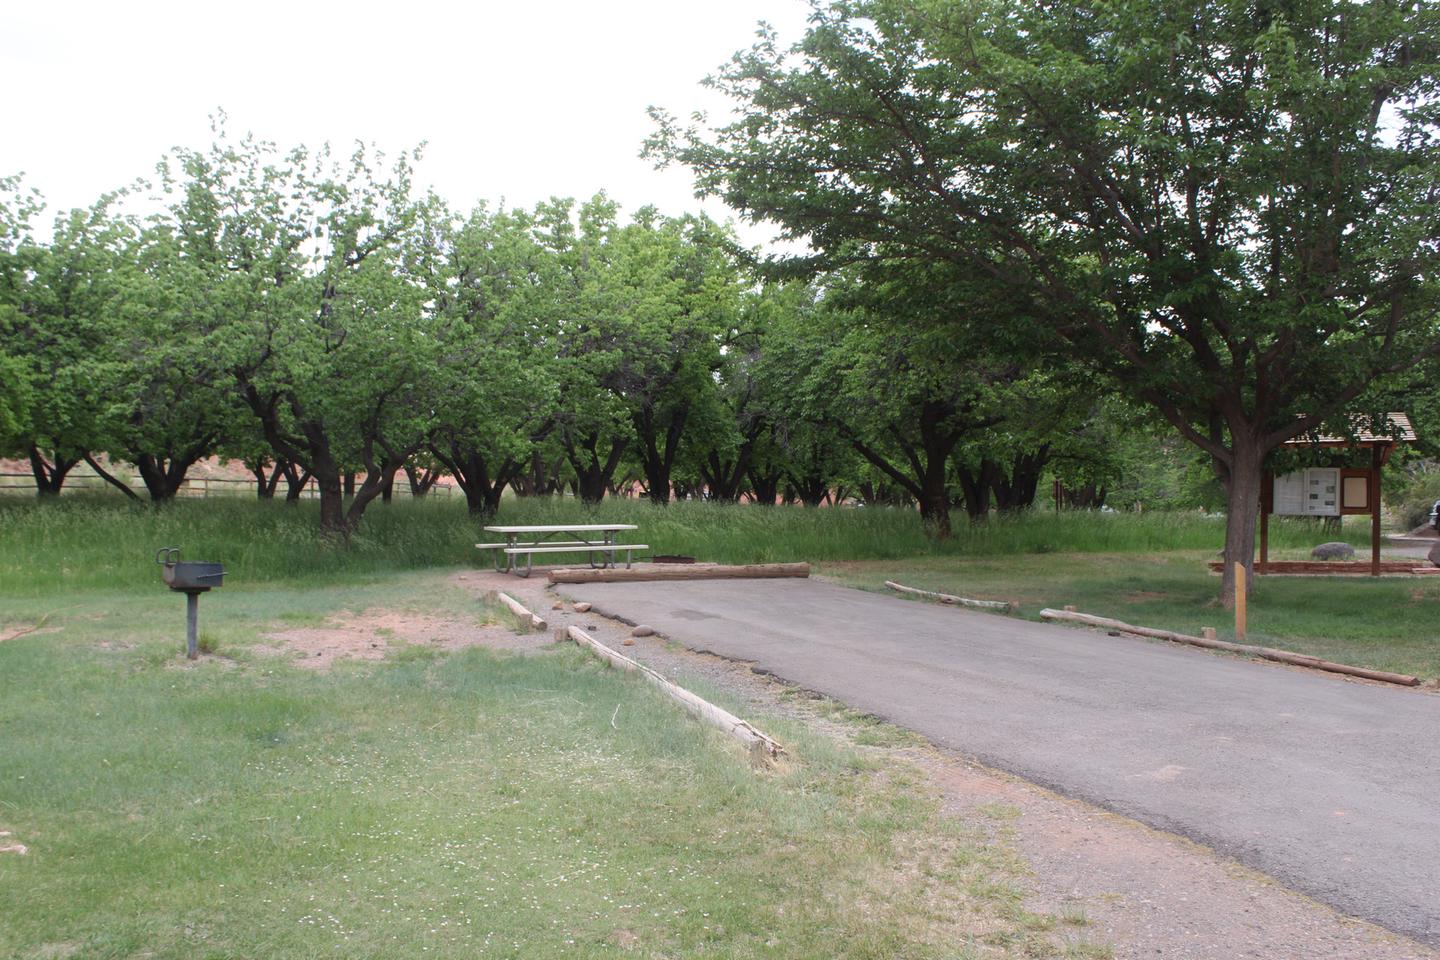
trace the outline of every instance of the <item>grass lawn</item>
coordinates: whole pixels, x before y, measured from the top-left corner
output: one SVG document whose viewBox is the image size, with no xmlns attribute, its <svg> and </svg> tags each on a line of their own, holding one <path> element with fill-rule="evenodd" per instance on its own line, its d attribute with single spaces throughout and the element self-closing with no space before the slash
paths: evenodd
<svg viewBox="0 0 1440 960">
<path fill-rule="evenodd" d="M 756 775 L 733 745 L 687 718 L 647 686 L 604 670 L 569 646 L 532 656 L 411 646 L 384 659 L 313 673 L 256 652 L 262 634 L 279 626 L 318 626 L 334 613 L 380 607 L 475 619 L 488 614 L 445 578 L 448 570 L 475 564 L 479 526 L 457 502 L 375 504 L 347 547 L 316 536 L 314 505 L 192 500 L 158 510 L 79 495 L 58 502 L 0 501 L 0 637 L 28 624 L 44 628 L 0 643 L 0 826 L 31 853 L 0 855 L 0 957 L 588 957 L 999 957 L 1108 955 L 1083 941 L 1083 918 L 1040 917 L 1022 910 L 1023 870 L 996 831 L 940 815 L 937 798 L 895 751 L 908 742 L 858 722 L 847 740 L 789 716 L 749 716 L 793 750 L 779 770 Z M 1222 524 L 1196 515 L 1035 515 L 963 528 L 945 545 L 926 541 L 912 512 L 610 503 L 588 513 L 570 500 L 506 503 L 501 522 L 631 521 L 655 551 L 729 562 L 811 560 L 842 581 L 877 590 L 885 578 L 948 592 L 1021 601 L 1024 615 L 1060 605 L 1170 629 L 1228 628 L 1205 564 L 1219 546 Z M 1434 619 L 1440 588 L 1436 580 L 1315 580 L 1263 579 L 1251 605 L 1251 639 L 1379 668 L 1440 676 Z M 183 601 L 161 588 L 153 552 L 178 543 L 189 558 L 223 560 L 230 575 L 224 590 L 201 601 L 202 647 L 216 653 L 192 665 L 182 660 Z M 1306 524 L 1275 524 L 1277 555 L 1334 537 Z"/>
<path fill-rule="evenodd" d="M 884 580 L 968 597 L 1019 601 L 1019 616 L 1036 619 L 1041 608 L 1075 605 L 1080 611 L 1143 625 L 1196 634 L 1205 626 L 1215 627 L 1222 638 L 1233 638 L 1233 615 L 1220 607 L 1217 597 L 1219 579 L 1205 567 L 1214 551 L 1179 551 L 1163 553 L 1062 553 L 997 556 L 928 556 L 900 560 L 835 562 L 822 565 L 822 572 L 852 586 L 885 591 Z M 1280 647 L 1354 665 L 1413 674 L 1430 680 L 1440 676 L 1440 583 L 1436 579 L 1343 577 L 1260 577 L 1249 599 L 1247 642 Z"/>
<path fill-rule="evenodd" d="M 180 657 L 184 603 L 160 588 L 152 565 L 146 587 L 35 588 L 29 596 L 0 598 L 0 626 L 43 621 L 46 629 L 0 643 L 0 827 L 30 849 L 28 856 L 0 855 L 0 957 L 204 957 L 947 957 L 1108 956 L 1076 935 L 1084 918 L 1057 920 L 1020 909 L 1024 869 L 991 833 L 939 813 L 938 802 L 913 768 L 882 750 L 852 746 L 785 716 L 751 717 L 786 743 L 793 756 L 774 772 L 752 773 L 738 747 L 686 717 L 646 685 L 606 670 L 569 645 L 531 656 L 471 649 L 447 655 L 416 646 L 384 660 L 309 672 L 253 650 L 267 627 L 316 624 L 335 612 L 380 606 L 475 618 L 485 614 L 439 572 L 333 575 L 294 585 L 237 581 L 201 600 L 202 639 L 217 653 L 191 665 Z"/>
</svg>

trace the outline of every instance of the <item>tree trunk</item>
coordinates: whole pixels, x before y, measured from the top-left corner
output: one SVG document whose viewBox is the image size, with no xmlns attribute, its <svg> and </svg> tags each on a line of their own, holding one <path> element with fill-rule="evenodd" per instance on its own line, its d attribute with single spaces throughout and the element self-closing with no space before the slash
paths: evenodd
<svg viewBox="0 0 1440 960">
<path fill-rule="evenodd" d="M 576 491 L 582 502 L 588 505 L 596 505 L 602 502 L 606 493 L 607 483 L 602 471 L 597 467 L 579 470 L 577 478 Z"/>
<path fill-rule="evenodd" d="M 342 475 L 332 465 L 322 469 L 317 465 L 315 476 L 320 502 L 320 526 L 323 534 L 344 538 L 348 537 L 349 530 L 346 524 L 344 505 L 344 489 Z"/>
<path fill-rule="evenodd" d="M 37 496 L 42 497 L 58 496 L 69 473 L 82 459 L 82 457 L 69 458 L 62 455 L 57 451 L 52 454 L 51 460 L 47 461 L 37 446 L 31 446 L 29 450 L 29 458 L 37 490 Z"/>
<path fill-rule="evenodd" d="M 407 463 L 404 468 L 412 498 L 420 498 L 426 496 L 434 487 L 442 474 L 438 468 L 432 467 L 426 467 L 423 471 L 416 468 L 413 464 Z"/>
<path fill-rule="evenodd" d="M 348 497 L 354 497 L 356 489 L 356 471 L 346 471 L 343 476 L 343 496 Z"/>
<path fill-rule="evenodd" d="M 342 533 L 346 539 L 358 528 L 364 512 L 373 501 L 381 496 L 387 486 L 393 487 L 394 478 L 401 466 L 418 448 L 418 444 L 407 449 L 386 452 L 393 454 L 382 457 L 377 463 L 371 452 L 373 441 L 366 441 L 364 458 L 365 468 L 365 479 L 359 486 L 344 513 L 344 527 Z"/>
<path fill-rule="evenodd" d="M 793 495 L 791 503 L 796 496 L 808 507 L 818 507 L 823 503 L 828 492 L 828 486 L 825 475 L 812 471 L 803 474 L 789 473 L 790 484 L 788 488 Z"/>
<path fill-rule="evenodd" d="M 1008 471 L 999 462 L 994 465 L 991 484 L 997 506 L 1002 513 L 1011 513 L 1027 509 L 1034 504 L 1040 478 L 1050 458 L 1048 445 L 1043 445 L 1035 452 L 1018 452 L 1013 455 Z"/>
<path fill-rule="evenodd" d="M 932 458 L 922 478 L 918 498 L 922 522 L 928 534 L 936 540 L 948 540 L 952 534 L 950 518 L 950 501 L 946 473 L 946 454 Z"/>
<path fill-rule="evenodd" d="M 753 503 L 760 506 L 774 506 L 777 500 L 783 471 L 776 471 L 768 472 L 752 468 L 748 473 Z"/>
<path fill-rule="evenodd" d="M 300 470 L 293 462 L 285 461 L 284 475 L 287 483 L 286 502 L 291 503 L 298 502 L 301 498 L 307 483 L 311 480 L 312 475 L 308 469 Z"/>
<path fill-rule="evenodd" d="M 283 474 L 278 463 L 273 465 L 264 491 L 262 497 L 268 500 L 273 500 L 276 491 Z"/>
<path fill-rule="evenodd" d="M 1229 464 L 1217 462 L 1216 467 L 1227 496 L 1226 527 L 1221 592 L 1221 602 L 1229 610 L 1234 606 L 1236 581 L 1234 564 L 1241 563 L 1245 569 L 1247 594 L 1252 581 L 1256 531 L 1260 501 L 1265 453 L 1258 441 L 1235 431 L 1232 435 L 1231 460 Z"/>
<path fill-rule="evenodd" d="M 257 499 L 262 500 L 273 500 L 279 481 L 283 474 L 283 461 L 278 461 L 272 464 L 268 475 L 266 468 L 266 461 L 262 460 L 252 465 L 247 464 L 251 473 L 255 476 Z"/>
<path fill-rule="evenodd" d="M 452 441 L 444 449 L 432 445 L 431 452 L 452 475 L 466 497 L 468 513 L 479 521 L 492 518 L 498 510 L 505 487 L 521 475 L 524 464 L 520 460 L 504 459 L 492 478 L 487 459 L 473 448 Z M 433 473 L 438 477 L 439 471 Z"/>
<path fill-rule="evenodd" d="M 639 453 L 649 498 L 653 504 L 664 506 L 670 501 L 673 465 L 681 442 L 689 411 L 689 404 L 680 404 L 678 408 L 671 411 L 662 436 L 659 424 L 652 407 L 642 407 L 631 419 L 640 440 Z"/>
<path fill-rule="evenodd" d="M 146 453 L 136 456 L 135 464 L 153 503 L 167 502 L 174 499 L 185 480 L 188 469 L 198 460 L 187 455 L 171 458 Z"/>
<path fill-rule="evenodd" d="M 553 495 L 563 489 L 560 475 L 565 459 L 563 455 L 552 464 L 545 461 L 541 453 L 537 451 L 531 455 L 527 470 L 517 470 L 511 481 L 511 486 L 518 497 L 543 496 Z"/>
<path fill-rule="evenodd" d="M 1103 506 L 1107 496 L 1107 488 L 1091 482 L 1077 488 L 1062 487 L 1061 494 L 1061 501 L 1064 508 L 1079 510 L 1094 510 Z"/>
<path fill-rule="evenodd" d="M 120 491 L 133 501 L 139 501 L 139 496 L 125 483 L 104 469 L 89 453 L 84 453 L 83 459 L 97 475 L 101 477 L 106 483 Z"/>
<path fill-rule="evenodd" d="M 893 458 L 855 435 L 850 438 L 851 447 L 873 466 L 912 494 L 918 502 L 924 527 L 931 536 L 941 540 L 948 539 L 952 533 L 949 517 L 950 502 L 947 477 L 951 455 L 964 432 L 990 425 L 985 423 L 954 424 L 954 407 L 944 401 L 928 400 L 922 404 L 916 427 L 919 436 L 895 424 L 887 431 L 904 458 Z"/>
<path fill-rule="evenodd" d="M 598 434 L 589 434 L 578 446 L 568 434 L 563 440 L 567 456 L 576 475 L 575 490 L 580 499 L 587 505 L 595 505 L 601 503 L 630 441 L 623 438 L 613 439 L 608 456 L 602 458 L 599 452 L 600 438 Z M 651 494 L 652 501 L 656 496 L 652 489 Z M 666 478 L 668 500 L 668 474 Z"/>
<path fill-rule="evenodd" d="M 994 480 L 995 464 L 990 459 L 982 459 L 978 468 L 973 471 L 963 466 L 957 466 L 956 471 L 963 495 L 966 512 L 971 522 L 976 523 L 984 519 L 989 513 Z"/>
</svg>

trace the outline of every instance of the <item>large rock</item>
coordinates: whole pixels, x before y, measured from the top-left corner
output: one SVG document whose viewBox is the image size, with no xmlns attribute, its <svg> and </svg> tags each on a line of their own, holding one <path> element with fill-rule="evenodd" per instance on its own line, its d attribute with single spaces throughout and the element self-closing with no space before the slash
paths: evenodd
<svg viewBox="0 0 1440 960">
<path fill-rule="evenodd" d="M 1437 542 L 1435 546 L 1432 547 L 1428 554 L 1428 559 L 1435 567 L 1440 567 L 1440 542 Z"/>
<path fill-rule="evenodd" d="M 1312 558 L 1323 560 L 1339 559 L 1344 560 L 1352 559 L 1355 554 L 1355 550 L 1350 544 L 1342 542 L 1328 542 L 1319 545 L 1311 551 Z"/>
</svg>

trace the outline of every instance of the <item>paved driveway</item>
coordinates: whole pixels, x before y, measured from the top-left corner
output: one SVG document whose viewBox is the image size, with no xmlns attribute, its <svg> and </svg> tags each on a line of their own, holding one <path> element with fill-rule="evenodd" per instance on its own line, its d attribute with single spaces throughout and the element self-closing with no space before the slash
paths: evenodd
<svg viewBox="0 0 1440 960">
<path fill-rule="evenodd" d="M 563 593 L 635 622 L 643 622 L 692 648 L 750 661 L 776 675 L 923 733 L 933 741 L 1043 785 L 1203 843 L 1341 910 L 1440 947 L 1440 696 L 1249 662 L 1190 648 L 907 601 L 809 579 L 596 584 L 559 587 Z"/>
</svg>

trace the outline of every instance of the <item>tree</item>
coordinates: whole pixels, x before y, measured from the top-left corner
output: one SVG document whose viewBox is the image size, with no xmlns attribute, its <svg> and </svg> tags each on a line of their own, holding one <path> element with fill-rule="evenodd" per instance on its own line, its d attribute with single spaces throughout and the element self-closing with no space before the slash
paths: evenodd
<svg viewBox="0 0 1440 960">
<path fill-rule="evenodd" d="M 706 218 L 663 218 L 651 208 L 639 209 L 630 223 L 619 224 L 617 206 L 602 194 L 582 204 L 572 222 L 573 204 L 562 200 L 537 208 L 538 236 L 555 254 L 556 269 L 546 284 L 553 292 L 558 375 L 565 403 L 557 416 L 557 438 L 577 479 L 579 496 L 588 503 L 600 502 L 628 455 L 639 461 L 651 501 L 662 505 L 670 500 L 673 472 L 698 395 L 713 388 L 713 373 L 719 366 L 723 338 L 734 322 L 741 289 L 723 232 Z"/>
<path fill-rule="evenodd" d="M 1437 352 L 1435 268 L 1440 244 L 1440 111 L 1435 96 L 1440 15 L 1431 5 L 1396 1 L 1245 4 L 1216 0 L 1075 0 L 1037 5 L 1014 0 L 866 0 L 816 8 L 812 29 L 791 56 L 768 33 L 712 82 L 741 103 L 746 116 L 714 131 L 684 130 L 663 114 L 651 151 L 694 166 L 701 186 L 756 219 L 775 220 L 819 249 L 808 267 L 859 258 L 961 263 L 990 273 L 1031 305 L 1026 312 L 1207 454 L 1228 495 L 1225 559 L 1251 565 L 1261 476 L 1267 456 L 1285 441 L 1338 417 L 1371 383 Z M 1227 561 L 1221 598 L 1233 598 L 1233 564 Z"/>
<path fill-rule="evenodd" d="M 1004 419 L 997 389 L 1018 376 L 1018 366 L 1007 360 L 995 361 L 982 347 L 987 312 L 974 306 L 965 322 L 948 327 L 915 323 L 916 313 L 949 308 L 914 276 L 897 276 L 885 285 L 859 285 L 838 274 L 818 301 L 768 332 L 766 350 L 788 370 L 788 404 L 815 428 L 832 430 L 873 468 L 909 493 L 919 505 L 922 521 L 931 534 L 941 540 L 951 536 L 949 466 L 959 444 L 992 428 Z M 807 504 L 830 490 L 809 488 L 803 475 L 791 479 Z M 953 361 L 957 350 L 968 358 L 963 364 Z"/>
<path fill-rule="evenodd" d="M 215 300 L 226 284 L 216 273 L 210 207 L 212 195 L 190 190 L 175 207 L 155 217 L 149 227 L 129 238 L 110 277 L 114 295 L 107 305 L 116 332 L 105 371 L 108 414 L 105 420 L 104 450 L 113 458 L 134 464 L 153 503 L 173 500 L 193 465 L 215 454 L 227 436 L 238 432 L 250 414 L 239 404 L 232 379 L 223 364 L 223 341 L 232 334 L 233 313 Z"/>
<path fill-rule="evenodd" d="M 548 329 L 547 294 L 539 280 L 548 275 L 550 254 L 533 236 L 534 219 L 526 212 L 476 210 L 463 222 L 433 198 L 422 210 L 420 241 L 415 245 L 409 270 L 425 286 L 437 333 L 445 345 L 442 359 L 435 369 L 438 403 L 427 445 L 436 459 L 454 476 L 465 495 L 471 515 L 490 518 L 498 509 L 503 491 L 528 466 L 537 441 L 551 429 L 555 406 L 553 332 Z"/>
<path fill-rule="evenodd" d="M 20 339 L 25 323 L 21 308 L 29 282 L 30 261 L 35 249 L 30 233 L 30 220 L 42 208 L 38 195 L 24 190 L 19 177 L 0 178 L 0 453 L 22 452 L 31 436 L 31 410 L 34 399 L 33 370 Z"/>
<path fill-rule="evenodd" d="M 221 127 L 208 151 L 178 150 L 161 165 L 162 183 L 179 201 L 171 207 L 177 232 L 201 267 L 206 287 L 195 296 L 211 311 L 215 360 L 229 372 L 240 398 L 256 419 L 274 456 L 304 469 L 316 480 L 322 531 L 344 540 L 354 532 L 368 506 L 424 442 L 434 401 L 431 371 L 441 344 L 425 325 L 424 288 L 405 273 L 402 253 L 415 221 L 409 155 L 401 155 L 388 171 L 378 172 L 384 157 L 360 145 L 344 162 L 333 159 L 327 147 L 313 154 L 302 148 L 282 153 L 274 145 L 249 137 L 232 142 Z M 346 502 L 345 479 L 360 467 L 366 472 L 363 483 Z"/>
<path fill-rule="evenodd" d="M 0 251 L 0 300 L 10 365 L 25 368 L 14 390 L 23 390 L 27 410 L 7 444 L 11 451 L 29 457 L 39 496 L 58 495 L 70 471 L 82 461 L 120 489 L 131 492 L 96 461 L 91 453 L 103 448 L 113 396 L 107 389 L 119 330 L 113 308 L 116 297 L 116 277 L 123 269 L 123 249 L 130 227 L 111 210 L 115 197 L 111 194 L 87 209 L 76 209 L 56 218 L 51 243 L 41 246 L 26 234 L 24 222 L 39 206 L 9 205 L 23 215 L 8 226 L 7 250 Z"/>
</svg>

